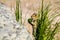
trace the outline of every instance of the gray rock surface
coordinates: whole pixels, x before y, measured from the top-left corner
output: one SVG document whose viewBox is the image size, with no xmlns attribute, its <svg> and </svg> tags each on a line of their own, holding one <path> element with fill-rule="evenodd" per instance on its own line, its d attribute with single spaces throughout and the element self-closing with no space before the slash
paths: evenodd
<svg viewBox="0 0 60 40">
<path fill-rule="evenodd" d="M 31 36 L 30 35 L 27 30 L 23 25 L 21 27 L 20 25 L 16 20 L 14 13 L 12 12 L 10 8 L 9 8 L 5 5 L 0 3 L 0 40 L 32 40 Z"/>
</svg>

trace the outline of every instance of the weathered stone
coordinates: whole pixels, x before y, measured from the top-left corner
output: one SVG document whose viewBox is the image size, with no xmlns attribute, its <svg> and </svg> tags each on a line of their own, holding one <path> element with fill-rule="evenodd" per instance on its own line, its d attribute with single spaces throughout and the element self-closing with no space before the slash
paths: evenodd
<svg viewBox="0 0 60 40">
<path fill-rule="evenodd" d="M 10 8 L 9 8 L 3 4 L 0 3 L 0 40 L 32 40 L 31 36 L 30 35 L 27 30 L 23 25 L 21 27 L 20 24 L 14 19 L 16 19 L 14 14 L 13 13 Z"/>
</svg>

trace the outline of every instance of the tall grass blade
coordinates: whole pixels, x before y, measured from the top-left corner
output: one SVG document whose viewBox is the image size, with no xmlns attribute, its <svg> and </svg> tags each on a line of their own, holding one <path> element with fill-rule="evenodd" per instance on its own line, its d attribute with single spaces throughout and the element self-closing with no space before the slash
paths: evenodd
<svg viewBox="0 0 60 40">
<path fill-rule="evenodd" d="M 53 40 L 54 37 L 56 33 L 56 29 L 58 31 L 57 29 L 59 28 L 58 24 L 60 23 L 53 24 L 56 26 L 53 27 L 55 27 L 52 31 L 51 28 L 51 23 L 53 22 L 54 18 L 57 18 L 55 17 L 60 16 L 60 14 L 54 15 L 53 16 L 49 18 L 49 14 L 48 16 L 50 10 L 49 9 L 50 5 L 46 5 L 48 6 L 45 8 L 43 6 L 43 1 L 45 0 L 42 0 L 42 2 L 41 7 L 42 5 L 41 10 L 42 11 L 38 10 L 38 15 L 39 17 L 37 21 L 37 25 L 35 26 L 37 26 L 36 33 L 36 40 Z M 44 9 L 44 10 L 43 11 L 43 9 Z M 51 20 L 51 18 L 52 18 L 52 19 Z"/>
<path fill-rule="evenodd" d="M 16 0 L 16 9 L 15 13 L 17 22 L 20 22 L 18 23 L 22 24 L 22 14 L 21 7 L 20 0 Z"/>
</svg>

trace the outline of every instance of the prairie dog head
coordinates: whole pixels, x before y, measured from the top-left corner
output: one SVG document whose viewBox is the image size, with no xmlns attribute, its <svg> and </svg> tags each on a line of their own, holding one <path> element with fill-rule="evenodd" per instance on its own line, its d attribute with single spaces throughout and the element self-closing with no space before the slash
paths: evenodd
<svg viewBox="0 0 60 40">
<path fill-rule="evenodd" d="M 37 14 L 35 12 L 34 15 L 33 13 L 31 17 L 33 21 L 34 19 L 36 21 L 38 18 Z"/>
</svg>

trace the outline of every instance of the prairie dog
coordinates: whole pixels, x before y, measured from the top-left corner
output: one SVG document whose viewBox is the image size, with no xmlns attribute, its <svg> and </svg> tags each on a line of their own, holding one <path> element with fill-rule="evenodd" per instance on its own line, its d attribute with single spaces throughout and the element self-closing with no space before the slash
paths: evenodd
<svg viewBox="0 0 60 40">
<path fill-rule="evenodd" d="M 35 12 L 34 14 L 32 14 L 31 18 L 28 19 L 28 23 L 32 25 L 33 31 L 33 35 L 35 36 L 37 25 L 36 27 L 37 23 L 38 16 Z"/>
</svg>

